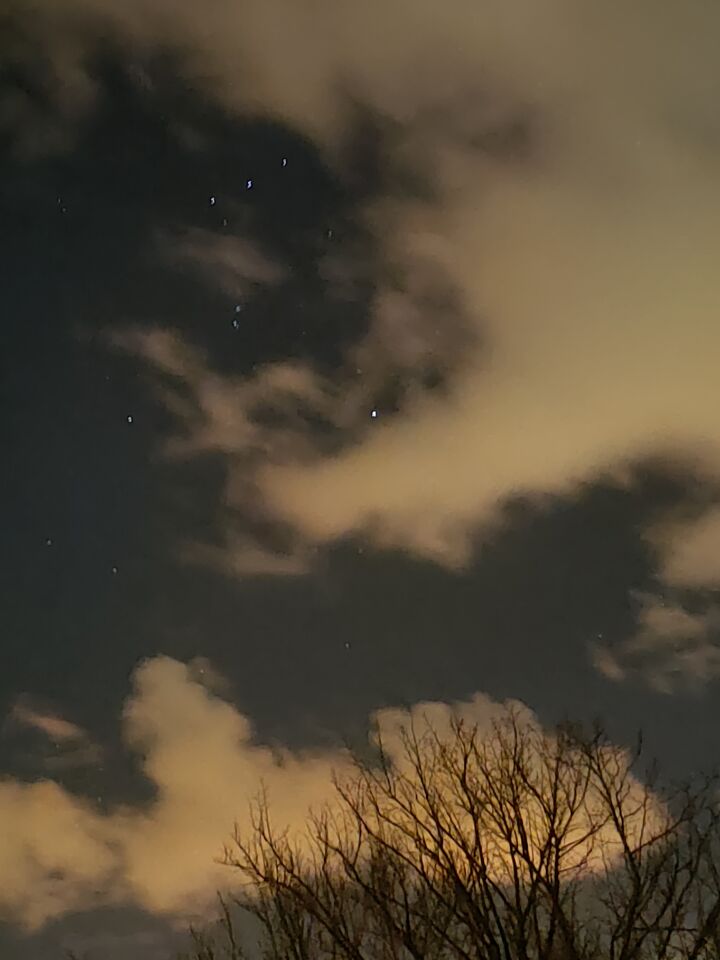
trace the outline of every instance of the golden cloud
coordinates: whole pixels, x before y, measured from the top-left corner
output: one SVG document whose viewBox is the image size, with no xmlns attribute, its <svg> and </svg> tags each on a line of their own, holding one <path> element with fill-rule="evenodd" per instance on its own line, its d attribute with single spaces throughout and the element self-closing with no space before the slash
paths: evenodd
<svg viewBox="0 0 720 960">
<path fill-rule="evenodd" d="M 347 781 L 357 768 L 344 749 L 301 754 L 257 743 L 249 719 L 215 692 L 220 680 L 211 670 L 211 684 L 206 684 L 207 663 L 186 665 L 163 656 L 143 662 L 134 673 L 133 690 L 122 713 L 126 746 L 141 759 L 142 771 L 156 790 L 153 801 L 143 810 L 126 807 L 102 813 L 50 780 L 29 784 L 10 779 L 0 783 L 0 910 L 6 918 L 31 930 L 66 913 L 109 903 L 133 903 L 153 913 L 177 918 L 211 909 L 216 891 L 233 885 L 233 875 L 219 862 L 234 827 L 246 835 L 252 830 L 252 806 L 262 789 L 267 793 L 275 822 L 302 838 L 310 811 L 338 804 L 335 781 Z M 409 710 L 381 710 L 371 718 L 371 728 L 380 736 L 387 754 L 401 775 L 409 775 L 400 732 L 410 726 L 448 738 L 453 718 L 459 718 L 492 739 L 493 721 L 503 716 L 508 707 L 477 693 L 471 701 L 457 704 L 421 703 Z M 538 743 L 551 742 L 526 708 L 514 705 L 537 731 Z M 641 795 L 643 787 L 631 777 L 631 800 Z"/>
</svg>

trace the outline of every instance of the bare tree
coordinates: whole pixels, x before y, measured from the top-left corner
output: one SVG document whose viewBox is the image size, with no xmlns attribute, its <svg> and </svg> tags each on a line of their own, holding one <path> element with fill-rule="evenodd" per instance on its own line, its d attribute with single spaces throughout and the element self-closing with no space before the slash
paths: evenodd
<svg viewBox="0 0 720 960">
<path fill-rule="evenodd" d="M 641 771 L 642 738 L 631 752 L 614 747 L 598 724 L 590 734 L 568 723 L 546 734 L 520 710 L 510 709 L 487 730 L 455 718 L 446 731 L 412 720 L 388 746 L 377 731 L 377 762 L 357 761 L 350 776 L 335 780 L 335 801 L 309 814 L 303 832 L 292 834 L 273 825 L 269 799 L 263 792 L 252 806 L 251 830 L 244 836 L 237 831 L 224 856 L 239 882 L 231 899 L 220 898 L 220 917 L 214 929 L 191 930 L 192 948 L 187 960 L 468 960 L 720 960 L 720 813 L 717 775 L 703 775 L 685 783 L 661 787 L 655 765 Z M 261 931 L 257 943 L 246 951 L 237 935 L 232 912 L 237 909 L 252 918 Z"/>
<path fill-rule="evenodd" d="M 379 757 L 376 763 L 357 762 L 352 776 L 335 782 L 335 802 L 309 815 L 304 833 L 291 835 L 273 824 L 268 796 L 261 795 L 254 806 L 251 833 L 236 834 L 225 858 L 244 884 L 234 902 L 258 920 L 262 932 L 258 949 L 265 960 L 606 960 L 703 960 L 720 957 L 720 872 L 716 776 L 661 790 L 653 767 L 638 778 L 642 741 L 632 753 L 616 749 L 598 726 L 588 735 L 568 724 L 547 735 L 513 709 L 486 731 L 456 719 L 444 735 L 426 724 L 409 723 L 390 751 L 378 736 Z M 225 906 L 226 950 L 198 942 L 197 960 L 239 959 L 230 914 Z"/>
</svg>

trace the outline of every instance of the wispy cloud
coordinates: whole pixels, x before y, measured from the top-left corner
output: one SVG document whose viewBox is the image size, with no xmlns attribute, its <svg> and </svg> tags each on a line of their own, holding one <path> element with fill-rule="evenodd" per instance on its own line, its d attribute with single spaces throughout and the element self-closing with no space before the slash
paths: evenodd
<svg viewBox="0 0 720 960">
<path fill-rule="evenodd" d="M 49 774 L 76 768 L 100 765 L 103 760 L 103 751 L 100 745 L 94 742 L 86 730 L 79 725 L 55 712 L 33 706 L 31 698 L 21 697 L 15 703 L 5 719 L 4 729 L 5 735 L 24 730 L 33 732 L 40 741 L 37 747 L 25 752 L 25 759 L 29 760 L 44 772 Z"/>
<path fill-rule="evenodd" d="M 349 142 L 350 100 L 382 117 L 389 132 L 383 155 L 389 169 L 411 172 L 431 188 L 420 198 L 403 189 L 374 200 L 363 213 L 377 241 L 383 266 L 408 279 L 423 262 L 453 290 L 464 322 L 443 302 L 413 313 L 410 280 L 401 281 L 399 298 L 379 296 L 370 335 L 349 354 L 343 376 L 329 382 L 310 366 L 277 364 L 243 381 L 221 376 L 165 330 L 137 347 L 147 360 L 184 382 L 192 397 L 165 394 L 180 426 L 174 448 L 188 455 L 212 449 L 226 455 L 228 516 L 251 500 L 253 518 L 282 531 L 278 547 L 240 529 L 204 554 L 236 574 L 301 571 L 309 551 L 353 535 L 457 568 L 468 563 L 481 530 L 497 523 L 502 503 L 511 495 L 569 495 L 602 475 L 627 480 L 632 465 L 649 457 L 664 459 L 716 483 L 720 477 L 719 388 L 715 359 L 719 352 L 717 250 L 720 245 L 720 190 L 715 92 L 720 76 L 714 42 L 720 22 L 720 9 L 701 0 L 577 4 L 569 0 L 451 1 L 440 18 L 433 3 L 321 4 L 321 12 L 286 0 L 221 0 L 209 9 L 180 0 L 140 4 L 139 0 L 72 0 L 73 23 L 99 24 L 135 52 L 175 45 L 184 52 L 183 69 L 229 109 L 284 120 L 315 140 L 340 177 Z M 387 345 L 416 377 L 397 414 L 373 417 L 369 404 L 395 369 L 383 363 L 378 345 Z M 666 577 L 704 579 L 696 565 L 716 566 L 707 549 L 715 534 L 706 530 L 690 558 L 677 543 L 668 554 Z M 455 354 L 445 393 L 427 393 L 417 372 L 449 341 Z M 66 25 L 54 60 L 82 73 L 82 45 L 94 31 L 74 32 Z M 325 434 L 308 428 L 307 410 L 344 434 L 342 443 L 328 444 Z M 38 23 L 57 21 L 56 5 L 38 0 Z M 273 410 L 275 429 L 259 423 L 254 411 L 261 402 Z M 236 257 L 218 248 L 213 257 L 233 274 Z"/>
<path fill-rule="evenodd" d="M 612 681 L 620 681 L 630 677 L 643 677 L 658 691 L 669 694 L 679 691 L 696 691 L 709 682 L 720 677 L 720 612 L 711 604 L 702 612 L 691 612 L 675 601 L 652 595 L 638 596 L 640 607 L 636 632 L 630 638 L 612 646 L 594 646 L 591 650 L 593 661 L 600 672 Z"/>
<path fill-rule="evenodd" d="M 240 298 L 250 295 L 258 288 L 277 285 L 286 277 L 286 270 L 262 252 L 257 246 L 246 239 L 196 228 L 188 231 L 179 236 L 162 238 L 161 244 L 166 256 L 173 262 L 184 268 L 190 267 L 205 275 L 209 282 L 222 289 L 230 296 Z"/>
<path fill-rule="evenodd" d="M 34 709 L 20 700 L 13 707 L 10 713 L 10 719 L 21 726 L 35 730 L 52 741 L 58 743 L 76 743 L 87 739 L 87 734 L 83 728 L 69 720 L 59 715 Z"/>
</svg>

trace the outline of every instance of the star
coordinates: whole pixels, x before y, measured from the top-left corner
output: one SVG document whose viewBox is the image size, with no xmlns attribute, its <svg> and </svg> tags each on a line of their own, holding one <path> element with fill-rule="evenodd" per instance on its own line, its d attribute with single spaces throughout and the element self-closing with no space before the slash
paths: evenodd
<svg viewBox="0 0 720 960">
<path fill-rule="evenodd" d="M 375 409 L 374 408 L 371 412 L 371 418 L 377 418 L 378 414 L 378 411 Z"/>
<path fill-rule="evenodd" d="M 286 167 L 287 163 L 287 158 L 282 158 L 282 167 Z"/>
<path fill-rule="evenodd" d="M 253 183 L 252 179 L 248 179 L 246 182 L 246 189 L 251 189 L 253 185 Z"/>
<path fill-rule="evenodd" d="M 128 415 L 126 419 L 128 424 L 132 424 L 133 422 L 133 417 L 132 415 Z"/>
<path fill-rule="evenodd" d="M 52 538 L 47 538 L 45 541 L 46 546 L 50 546 L 54 543 L 53 542 Z"/>
<path fill-rule="evenodd" d="M 118 572 L 118 567 L 116 566 L 112 566 L 111 570 L 112 574 L 117 574 Z"/>
<path fill-rule="evenodd" d="M 211 196 L 209 199 L 210 206 L 214 206 L 216 202 L 216 198 L 215 196 Z"/>
</svg>

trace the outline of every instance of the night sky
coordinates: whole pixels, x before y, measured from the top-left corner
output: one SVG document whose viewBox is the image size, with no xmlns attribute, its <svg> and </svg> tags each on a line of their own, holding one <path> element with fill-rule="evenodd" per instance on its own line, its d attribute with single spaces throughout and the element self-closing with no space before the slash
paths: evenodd
<svg viewBox="0 0 720 960">
<path fill-rule="evenodd" d="M 319 798 L 345 743 L 362 743 L 375 712 L 430 702 L 523 700 L 542 723 L 602 718 L 616 743 L 632 744 L 639 728 L 668 776 L 682 776 L 717 762 L 720 586 L 720 322 L 720 163 L 718 11 L 703 1 L 535 2 L 337 4 L 240 0 L 213 2 L 30 1 L 13 4 L 0 29 L 0 275 L 3 522 L 0 702 L 0 951 L 3 957 L 48 960 L 68 947 L 110 960 L 165 958 L 188 917 L 206 913 L 219 882 L 213 861 L 262 780 L 269 778 L 288 820 Z"/>
</svg>

